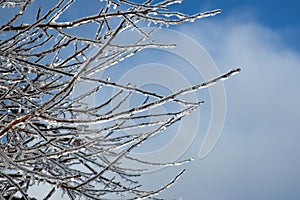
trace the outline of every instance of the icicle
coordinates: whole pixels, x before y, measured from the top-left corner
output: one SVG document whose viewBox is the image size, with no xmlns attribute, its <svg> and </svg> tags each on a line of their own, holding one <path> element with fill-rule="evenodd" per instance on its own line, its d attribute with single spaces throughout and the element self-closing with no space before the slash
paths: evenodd
<svg viewBox="0 0 300 200">
<path fill-rule="evenodd" d="M 49 121 L 50 124 L 54 126 L 57 126 L 58 122 L 57 124 L 57 121 L 53 120 L 54 121 Z"/>
<path fill-rule="evenodd" d="M 8 62 L 7 66 L 9 67 L 12 66 L 12 62 L 11 64 L 10 59 L 7 59 L 7 64 Z"/>
<path fill-rule="evenodd" d="M 8 8 L 16 6 L 15 5 L 15 3 L 11 2 L 6 2 L 4 3 L 3 3 L 1 7 L 4 8 Z"/>
<path fill-rule="evenodd" d="M 110 8 L 111 4 L 111 1 L 109 1 L 111 0 L 107 1 L 107 8 Z"/>
<path fill-rule="evenodd" d="M 19 128 L 24 129 L 26 125 L 24 124 L 26 123 L 22 122 L 18 124 Z M 20 109 L 20 108 L 19 107 L 19 109 Z"/>
<path fill-rule="evenodd" d="M 193 23 L 195 20 L 195 18 L 192 18 L 188 20 L 189 22 Z"/>
<path fill-rule="evenodd" d="M 50 129 L 51 127 L 50 123 L 49 123 L 46 125 L 47 129 Z"/>
</svg>

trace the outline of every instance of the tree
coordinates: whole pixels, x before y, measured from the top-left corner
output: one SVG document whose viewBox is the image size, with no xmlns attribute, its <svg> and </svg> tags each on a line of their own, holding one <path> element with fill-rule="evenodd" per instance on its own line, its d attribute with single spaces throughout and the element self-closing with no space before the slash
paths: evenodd
<svg viewBox="0 0 300 200">
<path fill-rule="evenodd" d="M 62 190 L 71 200 L 81 197 L 93 199 L 111 199 L 119 197 L 130 199 L 143 199 L 157 194 L 173 184 L 183 172 L 179 173 L 174 179 L 154 191 L 145 191 L 135 178 L 142 173 L 137 170 L 125 168 L 122 164 L 125 159 L 151 164 L 131 156 L 131 151 L 146 140 L 160 132 L 197 108 L 201 102 L 187 102 L 179 98 L 179 95 L 203 88 L 231 75 L 239 69 L 233 70 L 208 82 L 201 83 L 166 96 L 162 96 L 131 85 L 125 85 L 95 76 L 97 72 L 105 70 L 120 61 L 146 48 L 154 46 L 164 48 L 173 46 L 169 44 L 160 44 L 150 40 L 152 32 L 163 26 L 174 25 L 218 14 L 221 10 L 216 10 L 190 15 L 168 10 L 170 5 L 181 2 L 176 0 L 147 1 L 140 3 L 124 0 L 109 0 L 99 3 L 99 12 L 69 21 L 62 21 L 60 16 L 69 11 L 71 6 L 76 6 L 75 0 L 59 0 L 50 8 L 38 7 L 39 1 L 23 0 L 1 0 L 0 5 L 5 9 L 12 5 L 16 13 L 0 27 L 0 145 L 0 197 L 6 199 L 11 198 L 18 193 L 25 199 L 29 199 L 28 190 L 41 182 L 52 188 L 45 195 L 45 199 L 49 199 L 58 190 Z M 172 113 L 168 112 L 157 114 L 143 114 L 143 111 L 152 109 L 168 102 L 173 102 L 184 106 L 184 108 Z M 140 38 L 130 44 L 122 45 L 114 42 L 118 35 L 130 28 L 140 33 Z M 101 95 L 103 87 L 114 88 L 117 93 L 92 105 L 86 103 L 86 99 L 92 95 Z M 145 99 L 140 105 L 126 109 L 120 109 L 132 94 L 144 95 Z M 74 96 L 74 88 L 84 82 L 92 83 L 96 86 Z M 135 134 L 121 135 L 117 132 L 128 129 L 135 130 Z M 141 27 L 148 23 L 153 24 L 151 31 L 146 32 Z M 88 27 L 94 29 L 93 33 L 79 34 Z M 142 132 L 144 126 L 151 127 L 151 131 Z M 138 119 L 138 123 L 131 125 L 127 122 Z M 35 11 L 35 16 L 28 15 L 30 9 Z M 108 106 L 111 102 L 115 102 L 113 107 Z"/>
</svg>

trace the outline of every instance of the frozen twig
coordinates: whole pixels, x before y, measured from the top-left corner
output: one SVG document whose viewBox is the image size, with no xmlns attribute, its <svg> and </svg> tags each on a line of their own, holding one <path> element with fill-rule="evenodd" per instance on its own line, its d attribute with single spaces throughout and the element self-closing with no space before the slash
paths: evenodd
<svg viewBox="0 0 300 200">
<path fill-rule="evenodd" d="M 127 83 L 123 84 L 98 77 L 97 74 L 144 49 L 155 47 L 162 48 L 172 48 L 177 44 L 162 44 L 151 40 L 152 34 L 164 25 L 174 25 L 218 14 L 221 10 L 214 10 L 190 15 L 170 10 L 171 5 L 182 2 L 178 0 L 161 0 L 157 1 L 147 0 L 142 3 L 126 0 L 108 0 L 101 3 L 97 12 L 68 21 L 61 20 L 61 16 L 72 11 L 72 6 L 78 6 L 75 0 L 60 0 L 52 7 L 47 10 L 38 1 L 22 0 L 0 0 L 0 6 L 15 6 L 16 13 L 4 23 L 0 25 L 0 167 L 0 197 L 11 198 L 19 191 L 25 199 L 30 199 L 28 192 L 30 187 L 43 183 L 50 185 L 50 191 L 43 196 L 48 200 L 58 191 L 64 191 L 69 199 L 77 199 L 81 197 L 93 199 L 142 199 L 151 198 L 175 183 L 184 171 L 180 172 L 174 179 L 155 190 L 146 191 L 136 177 L 148 169 L 130 169 L 121 165 L 127 160 L 151 166 L 175 166 L 183 164 L 192 160 L 156 162 L 138 159 L 132 156 L 132 151 L 150 138 L 160 133 L 198 108 L 203 101 L 183 101 L 182 95 L 210 86 L 236 73 L 239 69 L 232 70 L 220 76 L 202 83 L 178 90 L 168 95 L 148 91 Z M 134 30 L 139 33 L 139 38 L 127 44 L 119 44 L 116 40 L 117 36 L 127 30 Z M 153 111 L 160 105 L 167 105 L 170 101 L 178 106 L 176 110 L 148 113 L 143 111 Z M 93 83 L 94 87 L 86 88 L 74 97 L 74 88 L 82 83 Z M 143 102 L 133 107 L 125 107 L 134 95 L 142 97 Z M 94 95 L 101 99 L 92 106 L 85 102 Z M 85 32 L 89 26 L 95 27 L 94 32 L 82 35 L 78 32 Z M 153 25 L 152 30 L 147 32 L 141 27 L 149 23 Z M 104 91 L 108 88 L 116 92 L 107 97 Z M 36 9 L 35 13 L 31 13 L 31 21 L 27 19 L 29 9 Z M 93 55 L 88 57 L 96 48 L 97 50 Z"/>
</svg>

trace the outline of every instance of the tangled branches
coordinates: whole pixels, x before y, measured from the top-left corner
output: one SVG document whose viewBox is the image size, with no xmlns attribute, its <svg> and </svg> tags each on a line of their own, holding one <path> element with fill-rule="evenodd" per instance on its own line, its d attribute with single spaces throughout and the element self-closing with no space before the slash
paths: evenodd
<svg viewBox="0 0 300 200">
<path fill-rule="evenodd" d="M 60 0 L 50 8 L 44 10 L 39 1 L 11 1 L 0 1 L 2 7 L 15 6 L 19 9 L 9 20 L 0 26 L 0 149 L 0 193 L 2 198 L 9 198 L 19 193 L 26 199 L 30 199 L 28 190 L 41 182 L 49 186 L 50 190 L 45 193 L 45 199 L 50 199 L 57 190 L 64 192 L 71 200 L 80 197 L 95 199 L 141 199 L 152 197 L 171 185 L 183 172 L 179 173 L 175 178 L 158 189 L 151 191 L 144 190 L 135 178 L 140 175 L 140 171 L 126 168 L 121 164 L 127 159 L 136 162 L 144 162 L 130 156 L 131 151 L 148 139 L 196 109 L 201 102 L 187 102 L 180 99 L 179 95 L 200 89 L 229 76 L 238 70 L 232 71 L 208 82 L 180 90 L 175 93 L 165 96 L 143 90 L 129 84 L 125 85 L 97 77 L 96 74 L 143 49 L 154 46 L 165 48 L 173 45 L 155 43 L 150 40 L 152 32 L 161 26 L 172 25 L 218 14 L 220 9 L 189 16 L 178 12 L 169 11 L 168 7 L 175 3 L 181 3 L 177 0 L 164 0 L 157 2 L 148 0 L 143 3 L 137 3 L 125 0 L 108 0 L 104 2 L 98 2 L 99 12 L 68 21 L 61 20 L 61 17 L 77 4 L 74 0 Z M 184 109 L 173 112 L 154 114 L 143 114 L 143 112 L 169 102 L 182 105 Z M 115 39 L 121 32 L 132 29 L 140 32 L 140 38 L 129 44 L 116 44 Z M 92 105 L 86 103 L 87 98 L 94 95 L 101 95 L 105 87 L 112 88 L 116 91 L 113 95 Z M 145 101 L 138 106 L 124 109 L 123 106 L 134 93 L 145 97 Z M 84 82 L 93 83 L 94 87 L 74 95 L 74 88 Z M 154 25 L 153 30 L 146 32 L 139 27 L 149 23 Z M 129 134 L 118 134 L 125 130 L 134 130 Z M 91 33 L 80 34 L 85 30 L 95 30 Z M 138 123 L 131 124 L 130 121 L 139 119 Z M 26 10 L 31 10 L 29 18 Z M 151 127 L 144 132 L 143 127 Z"/>
</svg>

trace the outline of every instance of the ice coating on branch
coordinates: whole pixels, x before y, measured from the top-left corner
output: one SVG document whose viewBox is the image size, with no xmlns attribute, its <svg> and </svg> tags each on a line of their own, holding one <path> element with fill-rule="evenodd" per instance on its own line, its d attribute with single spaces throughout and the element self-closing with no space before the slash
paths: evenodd
<svg viewBox="0 0 300 200">
<path fill-rule="evenodd" d="M 146 139 L 160 133 L 195 110 L 199 106 L 199 102 L 187 102 L 182 99 L 182 95 L 203 88 L 228 77 L 224 76 L 189 88 L 183 88 L 168 95 L 162 95 L 157 91 L 149 91 L 132 84 L 115 82 L 115 74 L 105 73 L 108 69 L 140 51 L 149 48 L 172 48 L 176 44 L 162 44 L 154 42 L 150 34 L 165 26 L 174 25 L 217 14 L 218 10 L 195 14 L 191 16 L 181 13 L 168 10 L 169 5 L 183 2 L 179 0 L 137 1 L 117 0 L 108 0 L 100 4 L 103 8 L 90 15 L 82 16 L 69 21 L 56 20 L 66 12 L 72 13 L 72 5 L 78 2 L 61 0 L 48 10 L 32 6 L 37 12 L 31 21 L 23 20 L 27 23 L 19 23 L 26 14 L 26 9 L 16 14 L 14 19 L 1 27 L 0 49 L 0 98 L 1 107 L 0 114 L 0 136 L 2 140 L 0 153 L 4 163 L 0 168 L 11 168 L 11 175 L 22 188 L 26 188 L 26 180 L 30 180 L 30 184 L 37 184 L 44 181 L 53 188 L 43 197 L 49 199 L 62 188 L 69 188 L 68 196 L 72 199 L 78 199 L 80 195 L 97 199 L 105 199 L 104 193 L 117 197 L 149 198 L 172 185 L 181 174 L 155 191 L 147 191 L 141 188 L 135 176 L 146 170 L 122 167 L 121 163 L 129 158 L 133 149 L 142 145 Z M 131 34 L 139 33 L 137 39 L 123 43 L 116 42 L 119 34 L 126 30 L 131 30 Z M 168 161 L 157 163 L 137 161 L 146 164 L 160 166 L 178 166 L 191 160 L 175 162 Z M 12 185 L 15 191 L 19 190 L 9 178 L 5 179 L 0 178 L 0 184 Z M 21 5 L 26 1 L 2 1 L 1 5 L 11 2 L 10 6 Z M 172 110 L 155 111 L 170 104 L 178 106 Z M 142 101 L 133 106 L 129 103 L 138 96 Z M 144 24 L 154 28 L 148 32 L 140 26 Z M 103 72 L 103 76 L 98 75 L 97 72 Z M 97 53 L 91 53 L 95 48 Z"/>
<path fill-rule="evenodd" d="M 22 5 L 26 3 L 26 0 L 3 0 L 0 2 L 0 6 L 3 8 L 6 8 L 18 6 Z M 31 3 L 34 1 L 32 0 L 28 1 Z"/>
</svg>

